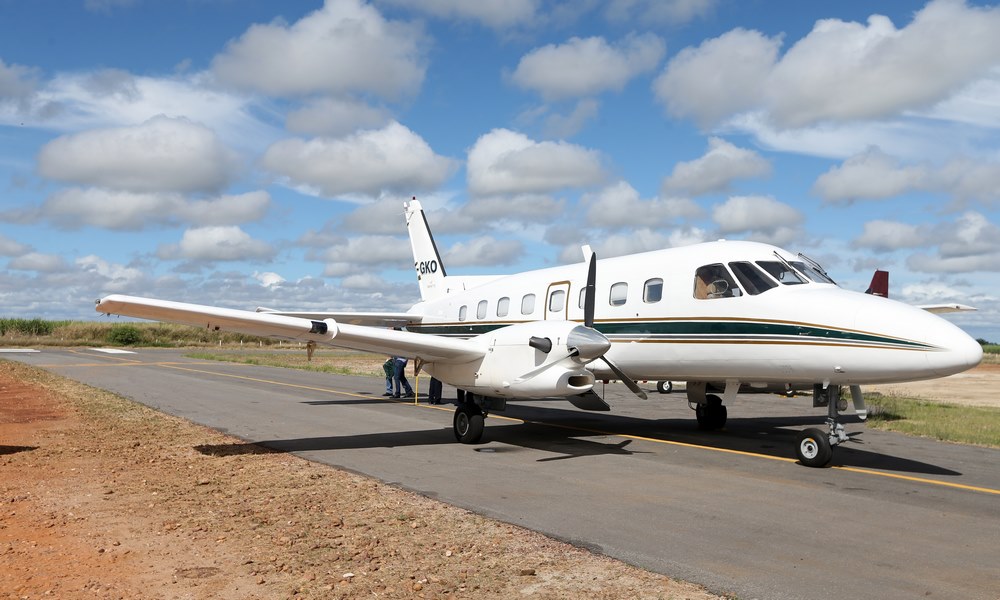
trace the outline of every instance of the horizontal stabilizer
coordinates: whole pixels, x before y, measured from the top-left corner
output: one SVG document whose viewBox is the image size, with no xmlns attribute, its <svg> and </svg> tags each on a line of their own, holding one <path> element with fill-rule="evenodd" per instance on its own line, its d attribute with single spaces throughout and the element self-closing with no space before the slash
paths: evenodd
<svg viewBox="0 0 1000 600">
<path fill-rule="evenodd" d="M 977 309 L 973 307 L 956 303 L 948 303 L 944 304 L 924 305 L 917 307 L 929 312 L 937 314 L 960 312 L 976 311 Z"/>
</svg>

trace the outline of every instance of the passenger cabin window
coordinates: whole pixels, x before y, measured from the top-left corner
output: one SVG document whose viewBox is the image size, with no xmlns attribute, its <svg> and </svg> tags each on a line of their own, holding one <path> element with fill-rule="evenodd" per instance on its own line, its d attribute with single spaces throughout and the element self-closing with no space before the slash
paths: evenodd
<svg viewBox="0 0 1000 600">
<path fill-rule="evenodd" d="M 756 295 L 778 286 L 775 282 L 769 278 L 758 268 L 749 262 L 730 262 L 729 266 L 732 271 L 745 291 L 751 295 Z"/>
<path fill-rule="evenodd" d="M 788 285 L 796 285 L 806 283 L 805 280 L 785 263 L 780 261 L 757 261 L 757 264 L 781 284 Z"/>
<path fill-rule="evenodd" d="M 643 297 L 643 301 L 647 303 L 655 303 L 660 301 L 662 297 L 663 281 L 661 278 L 654 278 L 646 281 L 644 285 Z"/>
<path fill-rule="evenodd" d="M 578 308 L 583 309 L 585 305 L 587 288 L 583 287 L 580 291 L 578 301 Z"/>
<path fill-rule="evenodd" d="M 467 307 L 466 305 L 462 305 L 459 310 L 459 321 L 465 321 L 467 317 Z"/>
<path fill-rule="evenodd" d="M 527 294 L 522 298 L 521 307 L 521 315 L 529 315 L 534 312 L 535 300 L 535 294 Z"/>
<path fill-rule="evenodd" d="M 548 310 L 550 312 L 560 312 L 563 310 L 565 303 L 565 298 L 566 294 L 565 290 L 554 290 L 550 295 L 549 299 Z"/>
<path fill-rule="evenodd" d="M 497 317 L 503 317 L 507 316 L 509 312 L 510 298 L 508 297 L 503 297 L 498 300 L 497 306 Z"/>
<path fill-rule="evenodd" d="M 477 310 L 477 319 L 484 319 L 487 313 L 488 303 L 486 300 L 483 300 L 478 303 Z"/>
<path fill-rule="evenodd" d="M 612 285 L 611 287 L 609 301 L 612 306 L 620 306 L 625 304 L 627 299 L 628 285 L 626 282 L 620 282 Z"/>
<path fill-rule="evenodd" d="M 695 275 L 694 288 L 694 297 L 698 299 L 713 299 L 740 296 L 742 292 L 726 269 L 722 264 L 711 264 L 698 268 Z"/>
</svg>

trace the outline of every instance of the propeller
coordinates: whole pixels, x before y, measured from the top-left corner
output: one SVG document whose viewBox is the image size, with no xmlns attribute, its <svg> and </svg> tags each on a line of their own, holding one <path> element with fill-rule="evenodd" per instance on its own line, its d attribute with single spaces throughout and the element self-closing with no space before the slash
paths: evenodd
<svg viewBox="0 0 1000 600">
<path fill-rule="evenodd" d="M 564 358 L 578 356 L 588 361 L 601 359 L 632 393 L 643 399 L 647 399 L 646 393 L 639 388 L 638 384 L 607 357 L 606 353 L 610 346 L 610 342 L 604 335 L 594 328 L 595 300 L 596 296 L 596 254 L 587 247 L 583 249 L 588 255 L 588 273 L 584 295 L 584 318 L 583 327 L 574 329 L 568 336 L 567 345 L 571 350 Z M 529 340 L 529 345 L 547 354 L 552 350 L 551 339 L 532 336 Z M 527 380 L 545 370 L 558 361 L 554 361 L 522 376 L 519 380 Z"/>
</svg>

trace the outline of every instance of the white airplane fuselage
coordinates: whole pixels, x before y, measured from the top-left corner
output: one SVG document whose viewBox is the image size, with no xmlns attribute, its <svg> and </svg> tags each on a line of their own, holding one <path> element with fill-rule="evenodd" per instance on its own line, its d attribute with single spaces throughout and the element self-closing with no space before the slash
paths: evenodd
<svg viewBox="0 0 1000 600">
<path fill-rule="evenodd" d="M 804 385 L 819 384 L 847 385 L 898 382 L 935 378 L 961 372 L 980 363 L 982 347 L 961 329 L 937 315 L 896 301 L 849 290 L 799 274 L 783 282 L 771 276 L 768 289 L 748 289 L 735 274 L 735 268 L 768 272 L 759 265 L 786 269 L 791 262 L 802 268 L 801 260 L 774 246 L 751 242 L 721 241 L 598 260 L 594 327 L 613 343 L 606 356 L 635 380 L 736 381 L 752 385 L 779 384 Z M 583 321 L 582 292 L 587 273 L 582 263 L 492 278 L 445 277 L 446 293 L 415 305 L 409 312 L 423 316 L 420 324 L 407 327 L 412 331 L 469 338 L 513 324 L 540 321 Z M 700 267 L 725 265 L 731 284 L 724 294 L 699 293 L 696 275 Z M 507 395 L 495 385 L 466 381 L 465 385 L 475 393 Z M 598 379 L 616 379 L 613 373 L 599 360 L 587 365 Z M 435 373 L 435 364 L 427 364 L 427 371 Z"/>
</svg>

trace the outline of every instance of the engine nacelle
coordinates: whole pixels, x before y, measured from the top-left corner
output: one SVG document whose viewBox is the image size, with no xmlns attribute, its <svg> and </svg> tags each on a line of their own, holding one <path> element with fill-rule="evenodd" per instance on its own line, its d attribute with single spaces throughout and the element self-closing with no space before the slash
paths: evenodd
<svg viewBox="0 0 1000 600">
<path fill-rule="evenodd" d="M 577 323 L 566 321 L 542 321 L 511 325 L 473 338 L 484 346 L 486 353 L 482 360 L 460 365 L 430 364 L 428 370 L 435 376 L 465 390 L 489 396 L 512 398 L 535 398 L 578 395 L 590 391 L 596 381 L 593 374 L 585 368 L 586 363 L 606 351 L 607 341 L 602 335 Z M 547 345 L 536 340 L 549 340 Z M 530 343 L 532 338 L 536 339 L 535 346 Z"/>
</svg>

